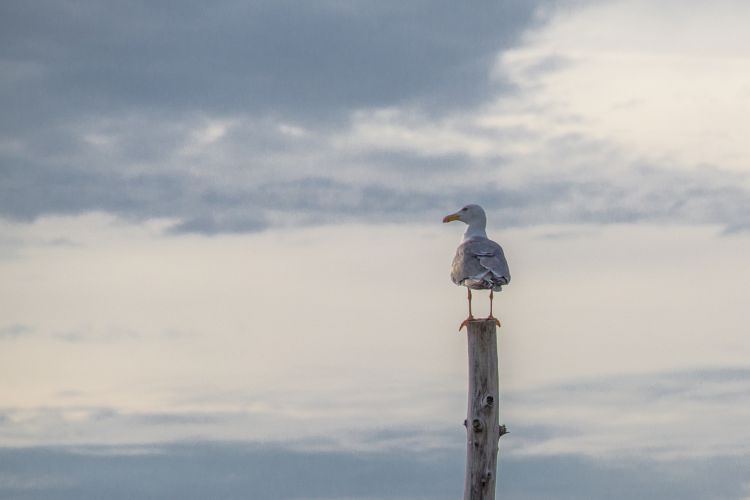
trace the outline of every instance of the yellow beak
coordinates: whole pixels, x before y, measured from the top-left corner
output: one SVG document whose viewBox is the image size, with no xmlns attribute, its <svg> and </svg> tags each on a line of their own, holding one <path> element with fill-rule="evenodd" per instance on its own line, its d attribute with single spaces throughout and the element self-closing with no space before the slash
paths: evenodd
<svg viewBox="0 0 750 500">
<path fill-rule="evenodd" d="M 445 216 L 443 219 L 443 223 L 459 220 L 459 214 L 456 213 Z"/>
</svg>

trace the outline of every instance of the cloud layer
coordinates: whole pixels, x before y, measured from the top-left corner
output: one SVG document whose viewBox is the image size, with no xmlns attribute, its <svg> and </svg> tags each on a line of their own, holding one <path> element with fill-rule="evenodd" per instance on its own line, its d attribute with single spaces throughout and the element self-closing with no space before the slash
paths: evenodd
<svg viewBox="0 0 750 500">
<path fill-rule="evenodd" d="M 414 101 L 428 103 L 440 110 L 486 99 L 493 86 L 487 70 L 497 51 L 516 43 L 520 35 L 534 22 L 534 12 L 540 2 L 505 1 L 485 2 L 469 10 L 447 2 L 385 2 L 361 1 L 351 4 L 331 1 L 312 4 L 291 2 L 226 2 L 210 7 L 195 1 L 156 5 L 147 2 L 117 3 L 104 7 L 94 2 L 59 3 L 49 2 L 32 7 L 18 1 L 3 6 L 3 50 L 9 71 L 6 76 L 17 96 L 10 116 L 16 118 L 56 117 L 59 121 L 88 114 L 119 113 L 132 109 L 182 113 L 277 115 L 313 123 L 344 117 L 353 109 L 380 107 Z"/>
<path fill-rule="evenodd" d="M 456 416 L 455 427 L 445 428 L 447 408 L 458 408 L 464 395 L 455 391 L 430 397 L 445 400 L 426 409 L 415 402 L 410 410 L 402 403 L 418 397 L 370 394 L 370 398 L 352 395 L 348 406 L 345 396 L 317 395 L 323 399 L 306 401 L 303 394 L 294 395 L 287 391 L 287 398 L 269 399 L 269 395 L 229 393 L 182 409 L 175 405 L 161 410 L 135 411 L 114 407 L 77 405 L 29 408 L 4 408 L 0 414 L 0 441 L 28 446 L 43 443 L 70 445 L 97 443 L 117 446 L 178 441 L 197 438 L 215 440 L 274 440 L 301 449 L 354 450 L 366 451 L 454 449 L 463 443 L 463 431 Z M 652 461 L 668 463 L 673 461 L 741 457 L 750 454 L 750 435 L 746 428 L 749 388 L 747 369 L 721 369 L 571 381 L 567 384 L 502 394 L 502 420 L 512 432 L 502 443 L 504 456 L 521 458 L 571 456 L 581 459 Z M 378 414 L 376 407 L 386 404 L 395 408 Z M 81 395 L 72 394 L 67 397 L 74 400 Z M 444 415 L 427 415 L 438 410 Z"/>
<path fill-rule="evenodd" d="M 382 499 L 405 500 L 448 499 L 458 497 L 463 487 L 464 450 L 460 447 L 426 450 L 391 449 L 386 451 L 302 450 L 271 442 L 192 441 L 154 445 L 0 448 L 0 495 L 37 500 L 156 498 L 175 497 L 196 499 L 219 496 L 226 499 L 255 498 L 260 500 L 305 498 L 367 500 Z M 592 460 L 573 456 L 517 457 L 505 455 L 501 445 L 497 489 L 497 495 L 520 500 L 533 500 L 545 498 L 575 499 L 584 498 L 698 500 L 708 498 L 744 498 L 747 494 L 747 471 L 750 464 L 745 456 L 715 458 L 710 461 L 689 459 L 658 462 L 645 459 Z"/>
<path fill-rule="evenodd" d="M 75 215 L 101 210 L 131 220 L 173 218 L 172 233 L 220 233 L 253 232 L 280 225 L 427 220 L 436 207 L 456 207 L 470 201 L 482 203 L 509 224 L 641 222 L 722 223 L 732 232 L 748 227 L 748 183 L 745 174 L 722 171 L 721 164 L 685 170 L 683 158 L 652 158 L 598 133 L 584 103 L 562 101 L 553 91 L 583 72 L 597 79 L 604 70 L 584 57 L 555 52 L 533 36 L 549 24 L 566 26 L 546 1 L 489 3 L 470 10 L 447 4 L 360 2 L 355 5 L 332 2 L 301 5 L 283 2 L 225 3 L 209 8 L 198 2 L 181 3 L 179 9 L 142 3 L 102 7 L 92 2 L 47 3 L 44 8 L 13 2 L 3 5 L 2 94 L 9 105 L 0 124 L 0 216 L 24 222 L 51 215 Z"/>
</svg>

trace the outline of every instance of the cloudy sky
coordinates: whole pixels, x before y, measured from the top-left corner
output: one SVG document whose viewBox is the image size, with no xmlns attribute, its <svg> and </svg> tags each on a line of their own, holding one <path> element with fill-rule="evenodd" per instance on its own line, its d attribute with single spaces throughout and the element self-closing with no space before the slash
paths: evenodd
<svg viewBox="0 0 750 500">
<path fill-rule="evenodd" d="M 514 280 L 496 299 L 500 329 L 501 419 L 511 432 L 501 440 L 498 496 L 515 500 L 558 498 L 749 499 L 750 484 L 750 337 L 746 329 L 750 244 L 750 39 L 748 2 L 517 0 L 472 3 L 370 0 L 174 2 L 10 1 L 0 3 L 0 459 L 0 496 L 25 499 L 164 498 L 413 500 L 458 498 L 463 488 L 466 346 L 456 327 L 466 315 L 465 292 L 448 280 L 449 263 L 463 228 L 440 220 L 466 203 L 481 203 L 489 213 L 488 233 L 505 248 Z M 487 312 L 486 296 L 476 299 L 477 313 Z"/>
</svg>

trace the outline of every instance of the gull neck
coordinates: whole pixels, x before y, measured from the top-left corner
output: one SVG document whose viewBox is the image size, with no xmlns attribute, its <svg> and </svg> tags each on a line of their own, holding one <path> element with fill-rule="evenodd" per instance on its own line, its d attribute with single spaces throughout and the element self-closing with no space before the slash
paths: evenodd
<svg viewBox="0 0 750 500">
<path fill-rule="evenodd" d="M 472 224 L 467 227 L 463 237 L 463 242 L 473 238 L 487 238 L 486 230 L 484 225 Z"/>
</svg>

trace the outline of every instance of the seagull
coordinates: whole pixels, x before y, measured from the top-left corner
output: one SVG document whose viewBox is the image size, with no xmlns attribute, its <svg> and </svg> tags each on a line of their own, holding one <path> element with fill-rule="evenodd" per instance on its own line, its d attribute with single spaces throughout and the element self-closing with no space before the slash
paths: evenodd
<svg viewBox="0 0 750 500">
<path fill-rule="evenodd" d="M 500 291 L 503 285 L 509 284 L 511 278 L 508 265 L 501 246 L 487 237 L 486 230 L 486 217 L 484 209 L 480 206 L 475 204 L 470 204 L 453 214 L 448 215 L 443 218 L 443 223 L 454 221 L 465 222 L 468 226 L 458 247 L 452 263 L 451 278 L 456 285 L 467 287 L 469 308 L 469 316 L 460 324 L 459 331 L 470 321 L 474 320 L 471 308 L 472 295 L 471 289 L 490 289 L 490 313 L 487 319 L 494 320 L 499 327 L 501 322 L 492 315 L 492 303 L 495 291 Z"/>
</svg>

